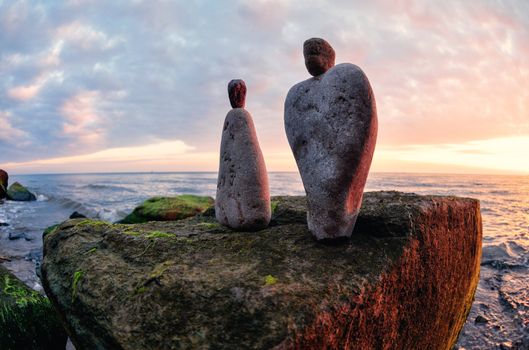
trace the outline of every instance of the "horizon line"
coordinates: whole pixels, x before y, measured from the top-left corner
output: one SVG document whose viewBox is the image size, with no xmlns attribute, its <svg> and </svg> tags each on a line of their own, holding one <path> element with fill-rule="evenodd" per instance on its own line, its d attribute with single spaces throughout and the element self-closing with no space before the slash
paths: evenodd
<svg viewBox="0 0 529 350">
<path fill-rule="evenodd" d="M 123 172 L 118 171 L 116 172 L 68 172 L 60 173 L 62 172 L 52 173 L 13 173 L 8 176 L 27 176 L 40 175 L 44 176 L 49 175 L 114 175 L 137 174 L 211 174 L 218 173 L 218 171 L 141 171 Z M 368 174 L 399 174 L 422 175 L 448 175 L 471 176 L 529 176 L 529 173 L 462 173 L 440 172 L 426 171 L 422 172 L 410 171 L 373 171 Z M 297 171 L 268 171 L 269 174 L 274 173 L 300 173 Z"/>
</svg>

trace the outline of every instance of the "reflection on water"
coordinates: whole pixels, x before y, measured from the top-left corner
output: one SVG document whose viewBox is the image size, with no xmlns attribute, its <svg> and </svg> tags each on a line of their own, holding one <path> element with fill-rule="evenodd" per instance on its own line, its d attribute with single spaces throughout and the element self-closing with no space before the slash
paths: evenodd
<svg viewBox="0 0 529 350">
<path fill-rule="evenodd" d="M 394 190 L 424 194 L 455 195 L 481 199 L 484 233 L 482 271 L 474 305 L 457 346 L 466 349 L 529 349 L 529 176 L 399 174 L 383 173 L 370 174 L 366 190 Z M 41 256 L 41 234 L 44 228 L 63 220 L 75 210 L 92 217 L 114 222 L 123 217 L 143 200 L 156 195 L 174 195 L 184 193 L 215 196 L 216 186 L 216 173 L 150 173 L 143 174 L 30 175 L 10 177 L 12 182 L 19 181 L 38 194 L 39 201 L 30 203 L 6 202 L 0 205 L 0 222 L 8 222 L 10 226 L 0 228 L 0 257 L 10 259 L 3 263 L 34 288 L 39 290 L 40 286 L 34 272 L 34 266 Z M 304 190 L 298 173 L 270 173 L 271 194 L 302 195 Z"/>
</svg>

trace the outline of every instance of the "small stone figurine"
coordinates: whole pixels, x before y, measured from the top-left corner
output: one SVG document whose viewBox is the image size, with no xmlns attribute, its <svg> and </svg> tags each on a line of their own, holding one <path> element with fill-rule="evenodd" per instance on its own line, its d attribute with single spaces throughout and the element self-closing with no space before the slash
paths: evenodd
<svg viewBox="0 0 529 350">
<path fill-rule="evenodd" d="M 245 110 L 246 86 L 243 80 L 232 80 L 228 85 L 228 92 L 231 105 L 233 109 L 229 111 L 225 119 L 222 135 L 220 154 L 220 160 L 215 208 L 216 218 L 221 224 L 236 230 L 254 231 L 266 228 L 271 220 L 271 210 L 268 177 L 263 155 L 260 149 L 252 117 L 249 112 Z"/>
<path fill-rule="evenodd" d="M 335 52 L 327 41 L 317 38 L 312 38 L 304 42 L 303 49 L 306 68 L 313 77 L 297 84 L 289 90 L 285 103 L 285 127 L 288 140 L 299 169 L 307 196 L 308 212 L 308 226 L 314 237 L 319 240 L 333 239 L 351 236 L 360 208 L 364 189 L 375 148 L 377 132 L 377 116 L 375 100 L 369 81 L 361 69 L 353 64 L 345 63 L 334 66 Z"/>
</svg>

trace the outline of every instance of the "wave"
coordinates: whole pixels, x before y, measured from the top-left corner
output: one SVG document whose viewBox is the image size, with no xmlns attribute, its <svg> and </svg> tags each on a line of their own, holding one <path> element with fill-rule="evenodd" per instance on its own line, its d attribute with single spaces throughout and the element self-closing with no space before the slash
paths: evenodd
<svg viewBox="0 0 529 350">
<path fill-rule="evenodd" d="M 525 268 L 529 267 L 529 250 L 525 247 L 513 241 L 505 242 L 496 245 L 492 245 L 483 247 L 482 256 L 482 266 L 489 266 L 496 269 L 510 269 Z"/>
<path fill-rule="evenodd" d="M 115 222 L 120 220 L 124 218 L 128 213 L 125 212 L 121 210 L 117 209 L 99 208 L 96 215 L 95 216 L 96 219 L 98 219 L 109 222 Z"/>
<path fill-rule="evenodd" d="M 49 199 L 50 198 L 42 194 L 37 194 L 37 201 L 48 201 Z"/>
<path fill-rule="evenodd" d="M 134 193 L 137 192 L 136 190 L 121 186 L 113 185 L 92 184 L 90 184 L 82 186 L 82 188 L 96 190 L 104 190 L 121 191 Z"/>
<path fill-rule="evenodd" d="M 89 209 L 82 203 L 72 199 L 64 197 L 61 197 L 49 196 L 48 200 L 52 202 L 54 202 L 65 208 L 66 208 L 70 209 L 73 213 L 73 211 L 77 211 L 83 213 L 88 213 L 92 211 Z"/>
</svg>

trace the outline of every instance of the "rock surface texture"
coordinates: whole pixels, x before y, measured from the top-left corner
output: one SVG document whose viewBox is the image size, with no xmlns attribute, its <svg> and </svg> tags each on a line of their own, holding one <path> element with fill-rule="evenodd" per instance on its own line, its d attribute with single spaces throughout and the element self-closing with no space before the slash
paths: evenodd
<svg viewBox="0 0 529 350">
<path fill-rule="evenodd" d="M 32 201 L 36 200 L 36 196 L 32 193 L 25 187 L 19 183 L 15 182 L 10 186 L 9 187 L 7 191 L 7 198 L 14 201 Z"/>
<path fill-rule="evenodd" d="M 147 200 L 134 209 L 132 213 L 128 215 L 118 223 L 131 224 L 152 221 L 170 221 L 179 220 L 199 214 L 203 212 L 214 205 L 214 201 L 212 197 L 191 195 L 186 194 L 173 197 L 154 197 Z"/>
<path fill-rule="evenodd" d="M 263 156 L 260 148 L 252 118 L 249 112 L 242 108 L 234 108 L 226 116 L 223 129 L 220 151 L 220 160 L 215 207 L 216 218 L 221 224 L 237 230 L 259 230 L 267 227 L 271 216 L 270 197 L 267 171 Z"/>
<path fill-rule="evenodd" d="M 1 169 L 0 170 L 0 199 L 2 199 L 6 198 L 6 194 L 8 186 L 8 173 L 5 171 Z"/>
<path fill-rule="evenodd" d="M 422 349 L 450 349 L 456 340 L 470 308 L 478 281 L 482 238 L 480 209 L 478 200 L 452 197 L 422 196 L 392 192 L 366 193 L 354 234 L 349 241 L 331 245 L 322 244 L 311 238 L 306 223 L 305 197 L 272 197 L 274 212 L 270 227 L 257 233 L 232 231 L 218 224 L 213 217 L 202 215 L 176 222 L 154 222 L 136 225 L 120 225 L 80 219 L 66 221 L 45 236 L 42 272 L 45 291 L 61 314 L 77 349 Z"/>
<path fill-rule="evenodd" d="M 316 239 L 333 239 L 343 237 L 349 237 L 352 233 L 362 200 L 362 196 L 375 148 L 377 132 L 377 115 L 374 96 L 368 79 L 359 67 L 345 63 L 333 67 L 323 74 L 297 84 L 290 89 L 285 102 L 285 128 L 289 143 L 297 163 L 307 195 L 308 207 L 308 226 Z M 328 61 L 323 57 L 323 63 Z"/>
<path fill-rule="evenodd" d="M 42 350 L 47 349 L 51 350 L 64 349 L 66 345 L 67 337 L 57 314 L 48 299 L 25 285 L 6 269 L 0 265 L 0 349 L 5 350 L 14 350 L 27 349 Z"/>
</svg>

